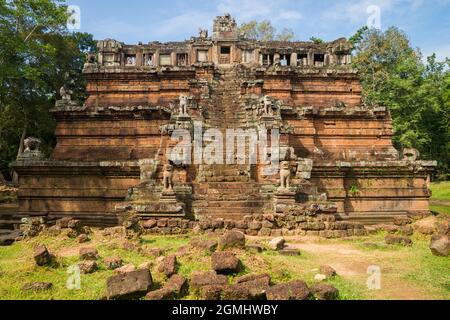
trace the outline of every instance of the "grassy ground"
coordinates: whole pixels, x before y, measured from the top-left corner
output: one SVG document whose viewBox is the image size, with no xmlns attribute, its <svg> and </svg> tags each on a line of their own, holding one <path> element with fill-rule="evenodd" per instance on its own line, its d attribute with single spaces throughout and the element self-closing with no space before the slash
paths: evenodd
<svg viewBox="0 0 450 320">
<path fill-rule="evenodd" d="M 432 184 L 431 188 L 433 195 L 431 201 L 431 210 L 441 213 L 450 215 L 450 182 L 438 182 Z"/>
<path fill-rule="evenodd" d="M 270 273 L 273 283 L 280 283 L 295 279 L 302 279 L 312 284 L 320 266 L 327 263 L 337 270 L 339 276 L 328 281 L 339 289 L 341 300 L 370 299 L 450 299 L 450 259 L 433 256 L 428 248 L 429 238 L 414 236 L 414 247 L 384 246 L 384 234 L 348 240 L 327 240 L 307 238 L 288 238 L 289 244 L 301 250 L 301 257 L 287 257 L 268 250 L 259 255 L 241 250 L 235 251 L 246 269 L 240 273 Z M 69 276 L 67 269 L 78 262 L 78 251 L 80 247 L 95 246 L 99 251 L 101 258 L 118 255 L 127 263 L 138 265 L 144 262 L 155 262 L 155 258 L 138 253 L 122 250 L 121 241 L 105 239 L 97 231 L 90 244 L 80 245 L 73 240 L 62 238 L 41 237 L 31 240 L 17 243 L 10 247 L 0 247 L 0 299 L 102 299 L 106 289 L 106 280 L 113 272 L 104 269 L 100 260 L 100 270 L 92 275 L 81 275 L 81 290 L 70 290 L 65 287 Z M 188 277 L 196 270 L 210 270 L 210 254 L 189 248 L 186 254 L 179 257 L 179 273 Z M 144 248 L 164 248 L 169 253 L 175 253 L 182 247 L 188 245 L 190 237 L 186 236 L 176 237 L 160 237 L 146 236 L 141 243 Z M 59 266 L 54 268 L 36 267 L 32 258 L 32 247 L 37 242 L 46 244 L 51 252 L 57 254 Z M 367 268 L 372 265 L 381 267 L 381 290 L 369 291 L 366 284 L 368 277 Z M 21 288 L 24 284 L 37 281 L 53 283 L 54 287 L 51 291 L 39 293 L 22 292 Z M 167 280 L 153 268 L 152 273 L 157 288 Z M 248 241 L 265 245 L 267 240 L 260 238 L 252 238 Z M 193 294 L 184 299 L 197 299 Z M 375 245 L 368 247 L 365 242 L 370 242 Z"/>
</svg>

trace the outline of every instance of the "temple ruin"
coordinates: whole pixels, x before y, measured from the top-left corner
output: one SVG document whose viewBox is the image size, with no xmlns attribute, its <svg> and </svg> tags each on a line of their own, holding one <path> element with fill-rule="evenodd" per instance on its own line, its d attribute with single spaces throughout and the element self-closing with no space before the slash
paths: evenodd
<svg viewBox="0 0 450 320">
<path fill-rule="evenodd" d="M 143 219 L 162 219 L 173 218 L 197 221 L 208 218 L 239 221 L 250 215 L 276 214 L 314 205 L 323 212 L 332 212 L 335 220 L 370 224 L 389 221 L 400 216 L 421 216 L 429 214 L 430 174 L 436 166 L 435 162 L 419 160 L 416 150 L 397 151 L 393 146 L 391 117 L 387 106 L 367 106 L 362 99 L 362 89 L 357 72 L 352 67 L 351 45 L 344 37 L 329 43 L 264 41 L 248 40 L 244 34 L 239 34 L 236 22 L 229 14 L 215 18 L 212 36 L 205 30 L 185 42 L 158 43 L 129 45 L 110 39 L 98 41 L 98 52 L 89 54 L 83 72 L 87 80 L 88 98 L 83 106 L 72 101 L 69 90 L 61 89 L 61 98 L 52 111 L 57 122 L 57 144 L 49 159 L 44 159 L 39 151 L 39 140 L 28 140 L 28 147 L 13 166 L 20 176 L 20 217 L 41 216 L 56 219 L 71 216 L 95 226 L 116 225 L 120 214 L 133 211 Z M 169 161 L 168 150 L 176 144 L 170 136 L 177 129 L 193 130 L 194 122 L 202 123 L 204 131 L 214 128 L 224 131 L 229 128 L 276 130 L 280 133 L 279 157 L 281 167 L 275 176 L 264 174 L 264 164 L 204 164 L 178 165 Z M 320 226 L 307 229 L 316 232 L 326 228 Z"/>
</svg>

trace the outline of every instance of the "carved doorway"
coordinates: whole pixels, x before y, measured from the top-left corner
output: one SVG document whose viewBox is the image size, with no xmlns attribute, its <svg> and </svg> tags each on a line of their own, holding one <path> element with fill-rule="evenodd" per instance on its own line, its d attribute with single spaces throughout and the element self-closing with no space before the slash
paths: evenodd
<svg viewBox="0 0 450 320">
<path fill-rule="evenodd" d="M 230 64 L 231 62 L 231 47 L 227 46 L 221 46 L 220 50 L 220 54 L 219 63 L 222 64 Z"/>
</svg>

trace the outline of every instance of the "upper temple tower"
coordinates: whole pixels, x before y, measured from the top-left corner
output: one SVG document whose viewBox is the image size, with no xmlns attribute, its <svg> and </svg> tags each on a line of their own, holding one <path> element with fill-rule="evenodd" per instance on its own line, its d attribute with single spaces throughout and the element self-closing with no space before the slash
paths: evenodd
<svg viewBox="0 0 450 320">
<path fill-rule="evenodd" d="M 213 33 L 213 40 L 238 40 L 238 30 L 236 21 L 232 18 L 230 14 L 226 14 L 223 16 L 219 16 L 214 20 Z"/>
</svg>

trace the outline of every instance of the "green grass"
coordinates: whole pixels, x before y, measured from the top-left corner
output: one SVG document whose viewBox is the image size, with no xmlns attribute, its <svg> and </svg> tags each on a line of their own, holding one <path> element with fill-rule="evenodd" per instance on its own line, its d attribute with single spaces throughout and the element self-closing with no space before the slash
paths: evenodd
<svg viewBox="0 0 450 320">
<path fill-rule="evenodd" d="M 450 215 L 450 182 L 438 182 L 436 183 L 432 183 L 431 188 L 432 192 L 432 196 L 430 205 L 431 211 L 443 214 Z"/>
<path fill-rule="evenodd" d="M 432 196 L 432 200 L 450 201 L 450 182 L 437 182 L 431 184 L 431 189 L 433 194 Z"/>
<path fill-rule="evenodd" d="M 361 253 L 348 255 L 331 250 L 327 253 L 303 249 L 300 256 L 284 256 L 269 250 L 257 255 L 243 250 L 234 250 L 243 263 L 244 268 L 239 274 L 229 277 L 229 282 L 234 284 L 234 277 L 252 273 L 257 274 L 268 273 L 271 277 L 273 284 L 299 279 L 304 280 L 310 285 L 314 285 L 314 277 L 318 272 L 318 268 L 323 264 L 341 263 L 351 268 L 353 263 L 358 265 L 364 264 L 360 272 L 352 276 L 340 275 L 326 281 L 340 289 L 340 300 L 389 299 L 393 296 L 391 291 L 372 292 L 366 288 L 367 275 L 365 269 L 369 264 L 381 265 L 383 272 L 383 283 L 391 290 L 411 290 L 408 288 L 419 288 L 431 299 L 450 299 L 450 285 L 449 281 L 450 259 L 432 256 L 428 248 L 429 238 L 414 236 L 414 247 L 390 246 L 384 245 L 384 233 L 350 240 L 319 240 L 315 243 L 323 247 L 332 246 L 339 248 L 351 248 Z M 155 271 L 156 259 L 144 253 L 122 250 L 122 241 L 105 239 L 96 231 L 91 244 L 79 245 L 76 241 L 62 237 L 55 238 L 42 236 L 28 241 L 19 242 L 9 247 L 0 247 L 0 299 L 39 300 L 55 299 L 60 300 L 98 300 L 104 297 L 106 289 L 106 279 L 114 273 L 104 269 L 102 259 L 112 256 L 119 256 L 127 263 L 132 263 L 137 266 L 145 262 L 153 263 L 152 275 L 155 282 L 154 289 L 162 286 L 166 280 L 164 276 Z M 82 290 L 70 290 L 65 287 L 69 276 L 66 269 L 79 262 L 78 248 L 94 246 L 99 250 L 101 258 L 98 262 L 100 270 L 91 275 L 82 275 Z M 179 257 L 179 274 L 189 278 L 193 272 L 210 270 L 210 253 L 205 251 L 189 249 L 188 254 Z M 191 238 L 187 236 L 145 236 L 140 243 L 145 248 L 164 248 L 168 254 L 177 252 L 182 247 L 188 245 Z M 59 266 L 52 268 L 35 266 L 32 256 L 32 246 L 37 243 L 43 243 L 53 252 L 58 254 Z M 28 282 L 52 282 L 54 287 L 51 291 L 38 293 L 22 292 L 21 287 Z M 368 241 L 380 244 L 376 249 L 368 248 L 362 244 Z M 192 300 L 198 298 L 194 292 L 184 299 Z M 406 284 L 406 289 L 400 287 Z"/>
</svg>

